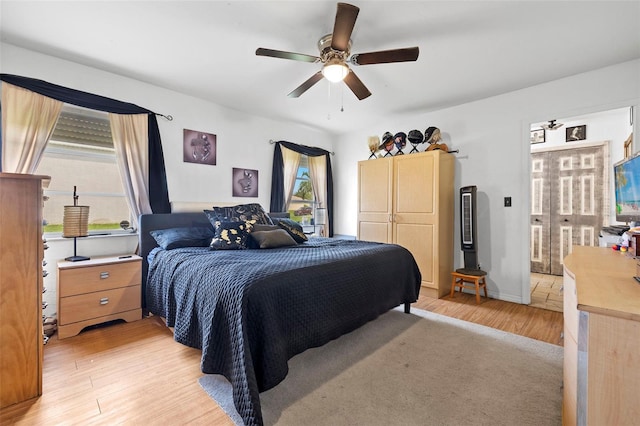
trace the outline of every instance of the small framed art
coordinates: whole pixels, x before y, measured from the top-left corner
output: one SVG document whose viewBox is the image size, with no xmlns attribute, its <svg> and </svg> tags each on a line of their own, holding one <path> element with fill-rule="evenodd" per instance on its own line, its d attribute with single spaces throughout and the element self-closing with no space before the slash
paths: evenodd
<svg viewBox="0 0 640 426">
<path fill-rule="evenodd" d="M 531 144 L 544 143 L 545 141 L 545 130 L 543 129 L 535 129 L 537 130 L 532 130 L 531 133 L 530 140 Z"/>
<path fill-rule="evenodd" d="M 566 127 L 566 142 L 578 141 L 586 139 L 586 125 L 579 125 L 581 126 Z"/>
<path fill-rule="evenodd" d="M 258 170 L 254 170 L 241 168 L 233 168 L 232 185 L 232 195 L 235 197 L 258 197 Z"/>
<path fill-rule="evenodd" d="M 186 129 L 183 130 L 183 161 L 187 162 L 212 165 L 216 165 L 216 151 L 217 139 L 215 134 L 208 133 Z"/>
</svg>

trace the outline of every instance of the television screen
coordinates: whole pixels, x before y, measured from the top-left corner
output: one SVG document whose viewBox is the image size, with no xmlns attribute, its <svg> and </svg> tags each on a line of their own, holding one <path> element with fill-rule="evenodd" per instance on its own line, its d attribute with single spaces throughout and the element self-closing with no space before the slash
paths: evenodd
<svg viewBox="0 0 640 426">
<path fill-rule="evenodd" d="M 622 222 L 635 222 L 640 221 L 640 152 L 633 156 L 619 162 L 614 165 L 615 192 L 616 208 L 616 220 Z"/>
</svg>

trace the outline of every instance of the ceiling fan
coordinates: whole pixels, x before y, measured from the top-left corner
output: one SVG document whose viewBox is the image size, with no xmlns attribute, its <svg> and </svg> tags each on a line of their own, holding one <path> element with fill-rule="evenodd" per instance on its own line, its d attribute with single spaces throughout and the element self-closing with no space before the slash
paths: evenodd
<svg viewBox="0 0 640 426">
<path fill-rule="evenodd" d="M 372 94 L 346 63 L 357 65 L 364 65 L 401 62 L 416 61 L 419 54 L 419 48 L 415 47 L 355 54 L 351 55 L 351 42 L 350 38 L 360 9 L 355 6 L 344 3 L 338 3 L 333 33 L 325 35 L 318 42 L 319 56 L 310 55 L 262 48 L 256 49 L 256 55 L 272 57 L 314 63 L 323 63 L 322 69 L 313 75 L 298 87 L 288 94 L 289 97 L 297 98 L 323 78 L 333 82 L 343 81 L 360 101 L 366 98 Z"/>
<path fill-rule="evenodd" d="M 556 130 L 563 126 L 565 124 L 561 123 L 556 123 L 557 120 L 553 119 L 555 120 L 551 120 L 547 123 L 542 124 L 541 126 L 543 129 L 550 130 Z"/>
</svg>

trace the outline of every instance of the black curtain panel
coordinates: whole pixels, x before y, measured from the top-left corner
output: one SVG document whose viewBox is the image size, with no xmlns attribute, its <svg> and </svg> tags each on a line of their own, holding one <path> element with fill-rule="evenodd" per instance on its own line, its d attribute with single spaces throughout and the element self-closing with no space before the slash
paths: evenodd
<svg viewBox="0 0 640 426">
<path fill-rule="evenodd" d="M 326 202 L 327 216 L 329 227 L 329 237 L 333 237 L 333 186 L 331 162 L 329 152 L 320 148 L 301 145 L 285 141 L 279 141 L 275 143 L 272 173 L 272 181 L 270 205 L 270 211 L 275 212 L 285 211 L 284 177 L 284 166 L 281 148 L 282 146 L 295 152 L 309 156 L 326 156 L 326 173 L 327 179 L 326 183 L 327 191 L 327 198 Z"/>
<path fill-rule="evenodd" d="M 159 129 L 156 118 L 157 113 L 133 104 L 53 84 L 45 81 L 21 76 L 6 74 L 0 74 L 0 80 L 16 86 L 21 87 L 62 102 L 100 111 L 122 114 L 148 114 L 148 133 L 149 141 L 148 145 L 149 161 L 149 200 L 153 213 L 170 213 L 170 207 L 164 159 Z"/>
</svg>

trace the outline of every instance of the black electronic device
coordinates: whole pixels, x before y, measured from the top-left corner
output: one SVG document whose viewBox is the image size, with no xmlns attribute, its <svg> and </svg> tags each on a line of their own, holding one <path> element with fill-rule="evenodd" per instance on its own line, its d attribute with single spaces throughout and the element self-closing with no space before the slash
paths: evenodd
<svg viewBox="0 0 640 426">
<path fill-rule="evenodd" d="M 477 190 L 477 186 L 468 186 L 460 188 L 460 205 L 461 247 L 464 253 L 464 268 L 473 270 L 480 269 L 477 254 L 477 221 L 476 217 L 477 207 L 476 209 Z"/>
<path fill-rule="evenodd" d="M 630 229 L 630 227 L 626 225 L 612 225 L 602 228 L 606 233 L 614 235 L 621 235 L 623 234 Z"/>
</svg>

